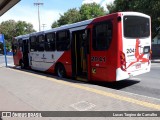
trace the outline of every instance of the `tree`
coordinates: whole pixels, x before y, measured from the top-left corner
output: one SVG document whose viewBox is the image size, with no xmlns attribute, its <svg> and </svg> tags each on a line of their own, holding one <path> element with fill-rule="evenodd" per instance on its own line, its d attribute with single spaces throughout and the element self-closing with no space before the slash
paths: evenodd
<svg viewBox="0 0 160 120">
<path fill-rule="evenodd" d="M 59 24 L 62 25 L 74 23 L 80 21 L 80 16 L 79 11 L 75 8 L 71 9 L 68 10 L 68 11 L 63 14 L 65 15 L 61 15 L 59 20 L 58 21 Z"/>
<path fill-rule="evenodd" d="M 0 32 L 4 34 L 5 36 L 6 41 L 7 40 L 11 38 L 13 37 L 11 36 L 16 36 L 14 34 L 16 33 L 12 32 L 15 30 L 16 26 L 16 22 L 13 20 L 7 20 L 9 21 L 5 21 L 0 24 Z"/>
<path fill-rule="evenodd" d="M 51 28 L 54 28 L 59 27 L 58 21 L 56 21 L 53 23 L 52 24 Z"/>
<path fill-rule="evenodd" d="M 79 10 L 75 9 L 77 8 L 70 9 L 62 15 L 61 14 L 59 19 L 60 20 L 58 20 L 54 22 L 53 21 L 52 28 L 67 24 L 69 24 L 85 20 L 100 16 L 105 15 L 106 13 L 103 8 L 103 6 L 102 8 L 99 4 L 93 3 L 89 4 L 85 4 L 81 6 Z"/>
<path fill-rule="evenodd" d="M 53 28 L 56 27 L 63 25 L 68 24 L 74 23 L 80 21 L 80 15 L 79 11 L 75 8 L 71 9 L 70 9 L 62 15 L 60 13 L 60 19 L 59 20 L 54 22 L 51 27 Z"/>
<path fill-rule="evenodd" d="M 106 14 L 106 13 L 103 8 L 103 6 L 102 8 L 99 4 L 93 3 L 89 3 L 91 4 L 85 4 L 80 7 L 80 11 L 79 11 L 81 15 L 81 20 L 85 20 L 93 18 L 100 16 L 102 16 Z"/>
<path fill-rule="evenodd" d="M 19 21 L 17 22 L 13 20 L 7 20 L 9 21 L 5 21 L 0 24 L 0 33 L 3 33 L 5 36 L 6 45 L 7 49 L 11 49 L 12 36 L 13 37 L 21 35 L 26 34 L 33 32 L 35 32 L 34 28 L 33 30 L 33 25 L 29 23 L 27 23 L 24 21 Z M 2 47 L 1 49 L 3 49 Z"/>
<path fill-rule="evenodd" d="M 149 15 L 150 17 L 151 15 L 152 32 L 152 37 L 154 37 L 155 36 L 157 32 L 157 28 L 159 28 L 160 26 L 160 1 L 156 0 L 153 1 L 149 0 L 115 0 L 113 4 L 111 4 L 107 5 L 107 7 L 110 13 L 121 11 L 132 11 L 141 12 Z"/>
<path fill-rule="evenodd" d="M 31 23 L 27 23 L 24 21 L 18 21 L 16 24 L 16 31 L 17 29 L 16 34 L 18 35 L 22 35 L 34 32 L 36 31 L 33 29 L 33 25 Z"/>
</svg>

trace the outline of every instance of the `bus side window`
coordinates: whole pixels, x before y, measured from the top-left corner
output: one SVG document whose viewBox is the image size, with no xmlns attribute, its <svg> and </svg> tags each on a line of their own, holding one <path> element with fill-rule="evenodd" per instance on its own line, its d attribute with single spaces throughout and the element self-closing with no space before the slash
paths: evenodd
<svg viewBox="0 0 160 120">
<path fill-rule="evenodd" d="M 92 45 L 93 49 L 98 51 L 99 50 L 108 50 L 112 39 L 112 22 L 108 21 L 109 22 L 105 22 L 99 23 L 94 25 L 93 30 L 93 38 Z"/>
<path fill-rule="evenodd" d="M 33 52 L 37 50 L 36 40 L 36 36 L 31 36 L 30 39 L 30 51 Z"/>
<path fill-rule="evenodd" d="M 44 51 L 45 49 L 45 38 L 43 34 L 42 34 L 38 36 L 37 39 L 38 42 L 36 43 L 38 43 L 37 48 L 38 46 L 37 50 L 40 51 Z"/>
<path fill-rule="evenodd" d="M 21 39 L 18 40 L 19 45 L 19 49 L 22 53 L 23 49 L 22 51 L 23 45 L 23 40 Z"/>
<path fill-rule="evenodd" d="M 65 51 L 69 49 L 70 47 L 70 34 L 68 30 L 64 30 L 66 31 L 61 31 L 57 32 L 56 46 L 57 51 Z"/>
<path fill-rule="evenodd" d="M 48 33 L 47 35 L 46 33 L 45 42 L 46 40 L 45 45 L 45 50 L 48 51 L 55 51 L 55 33 Z"/>
</svg>

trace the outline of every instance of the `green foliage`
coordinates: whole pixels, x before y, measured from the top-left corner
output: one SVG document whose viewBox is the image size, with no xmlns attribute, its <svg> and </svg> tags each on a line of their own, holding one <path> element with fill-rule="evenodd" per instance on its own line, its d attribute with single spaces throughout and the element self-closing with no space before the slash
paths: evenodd
<svg viewBox="0 0 160 120">
<path fill-rule="evenodd" d="M 26 34 L 33 32 L 35 32 L 34 28 L 33 30 L 33 25 L 29 23 L 27 23 L 24 21 L 19 21 L 17 22 L 13 20 L 7 20 L 9 21 L 5 21 L 0 24 L 0 33 L 4 34 L 5 38 L 6 44 L 7 49 L 11 49 L 11 45 L 12 39 L 13 37 L 21 35 Z"/>
<path fill-rule="evenodd" d="M 100 16 L 106 15 L 105 14 L 105 10 L 104 12 L 103 6 L 102 8 L 99 4 L 93 3 L 89 4 L 85 4 L 80 7 L 81 20 L 85 20 L 93 18 Z"/>
<path fill-rule="evenodd" d="M 156 29 L 159 27 L 160 27 L 160 1 L 158 0 L 115 0 L 113 4 L 111 4 L 107 5 L 107 7 L 110 13 L 121 11 L 132 11 L 141 12 L 146 14 L 150 16 L 151 16 L 152 31 L 152 37 L 154 37 L 156 35 L 157 31 Z"/>
<path fill-rule="evenodd" d="M 62 25 L 74 23 L 80 21 L 80 15 L 79 11 L 75 8 L 71 9 L 70 9 L 62 15 L 60 13 L 60 19 L 59 20 L 54 22 L 51 27 L 53 28 L 58 27 Z"/>
<path fill-rule="evenodd" d="M 16 27 L 16 22 L 13 20 L 7 20 L 9 21 L 5 21 L 0 24 L 0 32 L 4 34 L 5 36 L 6 41 L 7 40 L 11 38 L 12 38 L 12 35 L 13 37 L 15 33 L 13 32 Z"/>
<path fill-rule="evenodd" d="M 29 23 L 27 23 L 24 21 L 18 21 L 16 25 L 16 31 L 17 29 L 16 34 L 18 35 L 22 35 L 34 32 L 36 31 L 33 29 L 33 25 Z"/>
<path fill-rule="evenodd" d="M 58 27 L 59 25 L 57 21 L 55 21 L 52 25 L 51 27 L 54 28 Z"/>
<path fill-rule="evenodd" d="M 62 25 L 69 24 L 80 21 L 80 16 L 79 11 L 75 8 L 71 9 L 68 10 L 68 11 L 63 14 L 65 15 L 61 15 L 59 20 L 58 21 L 59 24 Z"/>
<path fill-rule="evenodd" d="M 70 9 L 62 15 L 61 14 L 59 19 L 60 20 L 58 20 L 54 22 L 53 23 L 51 27 L 54 28 L 62 25 L 69 24 L 85 20 L 93 18 L 100 16 L 105 15 L 105 10 L 104 12 L 103 6 L 102 8 L 99 4 L 93 3 L 89 4 L 85 4 L 81 6 L 79 10 L 75 9 L 77 8 Z"/>
</svg>

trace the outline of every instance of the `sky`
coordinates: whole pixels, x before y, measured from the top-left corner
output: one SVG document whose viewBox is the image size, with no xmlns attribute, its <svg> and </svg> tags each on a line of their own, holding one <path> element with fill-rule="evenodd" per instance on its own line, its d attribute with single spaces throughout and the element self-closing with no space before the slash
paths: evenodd
<svg viewBox="0 0 160 120">
<path fill-rule="evenodd" d="M 44 4 L 40 6 L 40 16 L 41 30 L 46 30 L 51 29 L 51 26 L 53 22 L 59 19 L 61 13 L 63 16 L 63 13 L 72 8 L 80 8 L 80 7 L 82 4 L 95 2 L 99 4 L 104 7 L 105 11 L 106 9 L 105 5 L 111 3 L 115 0 L 21 0 L 21 1 L 4 14 L 0 17 L 0 22 L 12 19 L 16 21 L 22 20 L 20 21 L 26 21 L 27 23 L 31 23 L 36 31 L 40 30 L 39 29 L 38 18 L 38 7 L 33 4 L 39 2 L 39 3 L 43 3 Z"/>
</svg>

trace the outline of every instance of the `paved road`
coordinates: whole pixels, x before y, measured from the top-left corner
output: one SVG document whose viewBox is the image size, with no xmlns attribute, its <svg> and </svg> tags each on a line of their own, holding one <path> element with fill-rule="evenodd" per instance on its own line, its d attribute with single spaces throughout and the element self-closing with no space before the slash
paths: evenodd
<svg viewBox="0 0 160 120">
<path fill-rule="evenodd" d="M 105 87 L 114 89 L 127 92 L 136 94 L 146 96 L 155 98 L 160 99 L 160 63 L 152 63 L 151 71 L 142 75 L 137 76 L 129 79 L 120 81 L 116 83 L 91 83 L 97 85 L 101 87 Z M 13 63 L 13 59 L 12 56 L 7 56 L 7 60 L 10 67 L 10 64 L 12 67 Z M 1 65 L 5 66 L 4 61 L 4 56 L 0 56 L 0 67 Z"/>
<path fill-rule="evenodd" d="M 127 87 L 122 89 L 123 91 L 130 92 L 138 94 L 147 96 L 156 98 L 160 99 L 160 63 L 152 63 L 151 71 L 148 73 L 134 77 L 133 79 L 131 77 L 131 81 L 132 79 L 133 81 L 135 77 L 135 83 L 137 84 L 131 85 L 133 86 Z"/>
<path fill-rule="evenodd" d="M 160 63 L 152 63 L 151 70 L 149 73 L 146 73 L 142 75 L 136 76 L 126 80 L 119 81 L 115 83 L 94 83 L 99 85 L 101 86 L 110 88 L 131 93 L 145 96 L 152 97 L 158 99 L 160 99 Z"/>
<path fill-rule="evenodd" d="M 5 57 L 4 56 L 0 54 L 0 67 L 3 66 L 5 66 Z M 7 62 L 9 66 L 13 66 L 13 57 L 11 56 L 7 56 Z"/>
</svg>

